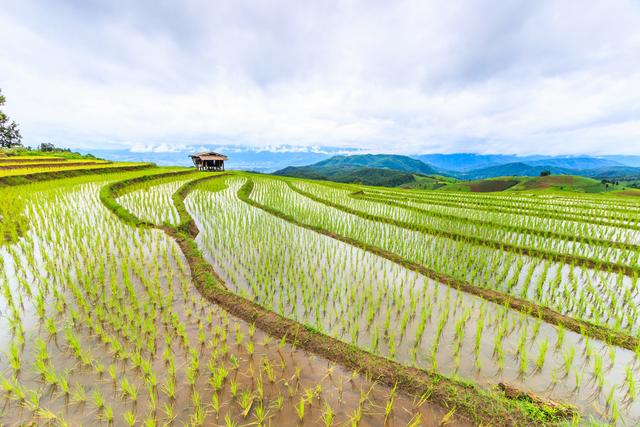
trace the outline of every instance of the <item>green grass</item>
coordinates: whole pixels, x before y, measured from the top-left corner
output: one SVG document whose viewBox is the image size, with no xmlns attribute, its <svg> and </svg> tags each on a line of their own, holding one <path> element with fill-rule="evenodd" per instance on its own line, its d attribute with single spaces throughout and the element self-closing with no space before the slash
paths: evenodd
<svg viewBox="0 0 640 427">
<path fill-rule="evenodd" d="M 414 180 L 416 181 L 401 185 L 400 188 L 412 189 L 429 190 L 436 190 L 443 187 L 454 184 L 458 182 L 458 180 L 454 178 L 437 175 L 414 175 Z"/>
<path fill-rule="evenodd" d="M 453 192 L 515 192 L 538 193 L 588 193 L 592 194 L 618 192 L 628 189 L 623 182 L 617 185 L 603 183 L 599 180 L 581 176 L 563 175 L 550 175 L 552 176 L 538 177 L 507 176 L 468 181 L 446 182 L 442 180 L 437 181 L 439 185 L 434 185 L 434 181 L 426 183 L 422 186 L 413 186 L 409 188 Z"/>
<path fill-rule="evenodd" d="M 6 156 L 10 159 L 24 159 L 51 158 L 55 157 L 59 158 L 63 158 L 71 160 L 84 159 L 91 159 L 95 160 L 100 159 L 90 154 L 81 154 L 76 152 L 66 151 L 51 151 L 29 150 L 20 146 L 19 148 L 4 149 L 0 149 L 0 160 Z"/>
</svg>

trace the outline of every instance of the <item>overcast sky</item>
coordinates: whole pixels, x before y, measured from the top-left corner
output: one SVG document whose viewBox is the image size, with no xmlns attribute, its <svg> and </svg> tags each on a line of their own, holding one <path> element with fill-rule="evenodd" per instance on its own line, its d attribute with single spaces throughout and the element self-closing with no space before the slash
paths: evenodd
<svg viewBox="0 0 640 427">
<path fill-rule="evenodd" d="M 3 0 L 0 12 L 0 87 L 7 98 L 6 112 L 20 124 L 26 145 L 50 140 L 62 146 L 90 148 L 124 147 L 169 149 L 186 145 L 235 144 L 258 146 L 283 145 L 353 147 L 379 152 L 415 153 L 450 152 L 568 154 L 640 153 L 640 1 L 543 0 L 351 1 L 177 1 Z"/>
</svg>

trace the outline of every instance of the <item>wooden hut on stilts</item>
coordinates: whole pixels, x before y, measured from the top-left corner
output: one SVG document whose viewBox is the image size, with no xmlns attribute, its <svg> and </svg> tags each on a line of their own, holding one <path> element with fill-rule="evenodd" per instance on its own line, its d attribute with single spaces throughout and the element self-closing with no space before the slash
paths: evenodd
<svg viewBox="0 0 640 427">
<path fill-rule="evenodd" d="M 222 154 L 214 152 L 203 152 L 199 153 L 190 155 L 191 158 L 195 166 L 198 170 L 209 171 L 224 171 L 225 169 L 224 164 L 225 160 L 228 160 L 228 157 Z"/>
</svg>

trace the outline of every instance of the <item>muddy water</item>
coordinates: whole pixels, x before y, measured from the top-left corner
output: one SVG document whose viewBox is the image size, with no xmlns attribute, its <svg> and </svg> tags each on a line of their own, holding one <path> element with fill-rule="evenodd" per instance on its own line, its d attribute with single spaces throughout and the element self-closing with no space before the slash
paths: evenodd
<svg viewBox="0 0 640 427">
<path fill-rule="evenodd" d="M 37 204 L 30 213 L 33 227 L 18 244 L 1 248 L 2 268 L 0 284 L 12 298 L 1 297 L 0 338 L 4 357 L 0 358 L 0 370 L 10 386 L 15 375 L 15 386 L 26 395 L 24 401 L 17 392 L 6 393 L 0 421 L 12 425 L 64 420 L 68 425 L 108 424 L 112 415 L 114 425 L 124 425 L 124 414 L 130 410 L 138 425 L 147 420 L 185 424 L 224 424 L 227 416 L 240 425 L 256 422 L 264 409 L 266 425 L 322 425 L 322 417 L 331 406 L 337 424 L 360 414 L 362 426 L 382 426 L 391 389 L 274 340 L 202 299 L 190 282 L 187 266 L 176 245 L 160 231 L 144 231 L 127 228 L 98 203 L 99 185 L 81 185 L 58 193 L 36 194 Z M 444 410 L 427 405 L 419 406 L 413 398 L 397 393 L 386 425 L 405 425 L 418 416 L 424 425 L 435 425 L 446 415 Z M 46 350 L 45 364 L 55 373 L 55 381 L 47 381 L 35 367 L 43 346 Z M 12 343 L 19 348 L 20 370 L 16 371 L 10 365 L 7 353 Z M 215 393 L 209 368 L 228 371 Z M 18 334 L 9 332 L 11 306 L 19 316 Z M 122 384 L 125 379 L 137 389 L 136 399 L 125 396 Z M 175 398 L 168 395 L 171 366 L 175 366 Z M 302 421 L 296 409 L 303 398 L 305 410 Z M 36 306 L 40 294 L 44 300 L 42 318 Z M 195 357 L 199 360 L 197 371 L 189 371 Z M 96 394 L 104 398 L 105 406 L 95 404 Z M 216 413 L 212 398 L 215 394 L 220 405 Z M 74 351 L 71 344 L 77 339 L 80 351 Z M 137 367 L 137 354 L 145 367 Z M 198 407 L 204 416 L 197 420 Z"/>
<path fill-rule="evenodd" d="M 623 418 L 627 424 L 634 425 L 640 420 L 640 406 L 629 393 L 627 370 L 635 383 L 639 370 L 635 354 L 552 326 L 528 316 L 456 291 L 356 248 L 290 224 L 240 202 L 234 195 L 240 182 L 231 182 L 231 188 L 217 194 L 194 192 L 187 200 L 187 207 L 196 220 L 201 231 L 197 239 L 217 271 L 221 272 L 231 288 L 284 315 L 323 330 L 335 337 L 409 364 L 471 379 L 488 386 L 505 381 L 548 397 L 575 403 L 586 415 L 601 419 Z M 425 319 L 423 334 L 417 338 L 423 315 Z M 407 321 L 403 320 L 406 311 L 410 312 Z M 371 316 L 369 306 L 376 308 Z"/>
</svg>

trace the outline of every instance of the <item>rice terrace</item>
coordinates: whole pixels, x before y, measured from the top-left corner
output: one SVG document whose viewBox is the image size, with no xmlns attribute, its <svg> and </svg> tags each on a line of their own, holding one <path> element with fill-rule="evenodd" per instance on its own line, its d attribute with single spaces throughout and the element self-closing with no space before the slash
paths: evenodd
<svg viewBox="0 0 640 427">
<path fill-rule="evenodd" d="M 0 10 L 0 426 L 398 427 L 569 427 L 640 426 L 640 1 L 634 0 L 497 1 L 493 0 L 301 1 L 83 1 L 5 0 Z"/>
<path fill-rule="evenodd" d="M 388 188 L 230 171 L 201 171 L 191 168 L 8 154 L 1 158 L 2 292 L 2 420 L 10 424 L 92 425 L 250 425 L 561 425 L 609 423 L 636 424 L 640 418 L 638 398 L 639 365 L 638 280 L 640 201 L 613 195 L 445 192 Z M 606 217 L 598 208 L 607 205 Z"/>
</svg>

